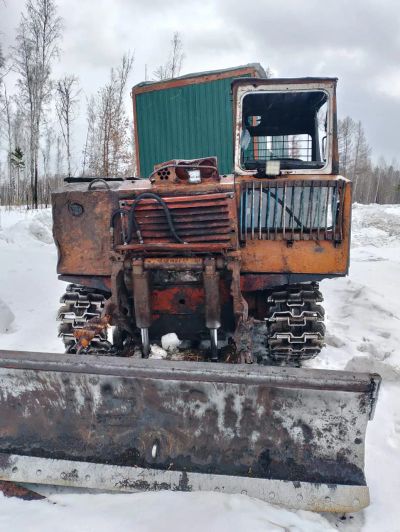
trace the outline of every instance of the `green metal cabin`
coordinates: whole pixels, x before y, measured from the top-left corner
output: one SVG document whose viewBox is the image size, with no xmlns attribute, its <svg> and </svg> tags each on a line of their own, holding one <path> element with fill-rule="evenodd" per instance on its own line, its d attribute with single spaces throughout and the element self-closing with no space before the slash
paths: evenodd
<svg viewBox="0 0 400 532">
<path fill-rule="evenodd" d="M 265 72 L 259 63 L 234 68 L 191 74 L 170 80 L 155 82 L 143 82 L 132 88 L 135 134 L 136 174 L 145 177 L 150 176 L 155 164 L 173 159 L 191 159 L 212 156 L 217 156 L 220 174 L 232 173 L 233 169 L 233 136 L 231 82 L 236 77 L 265 77 Z"/>
</svg>

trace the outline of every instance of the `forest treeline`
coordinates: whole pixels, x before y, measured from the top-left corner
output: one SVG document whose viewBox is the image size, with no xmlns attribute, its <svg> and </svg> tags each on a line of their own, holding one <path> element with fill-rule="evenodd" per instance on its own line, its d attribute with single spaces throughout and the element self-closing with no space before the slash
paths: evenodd
<svg viewBox="0 0 400 532">
<path fill-rule="evenodd" d="M 60 79 L 55 79 L 52 74 L 55 62 L 62 58 L 61 42 L 64 23 L 58 15 L 56 0 L 27 0 L 16 31 L 15 44 L 8 50 L 4 50 L 0 39 L 0 148 L 5 156 L 0 157 L 0 205 L 25 205 L 35 207 L 49 204 L 51 190 L 58 186 L 66 176 L 130 176 L 134 175 L 133 128 L 132 120 L 127 113 L 129 93 L 129 77 L 133 69 L 134 57 L 130 51 L 125 53 L 118 64 L 111 67 L 109 77 L 95 94 L 84 97 L 79 80 L 74 73 L 67 73 Z M 172 38 L 169 52 L 164 63 L 155 67 L 152 77 L 156 80 L 171 78 L 179 75 L 184 57 L 181 36 L 176 31 Z M 86 104 L 87 129 L 83 146 L 77 149 L 77 114 Z"/>
<path fill-rule="evenodd" d="M 58 15 L 56 0 L 27 0 L 16 33 L 14 46 L 7 50 L 0 45 L 0 147 L 3 154 L 0 165 L 0 205 L 25 205 L 33 207 L 49 204 L 51 191 L 61 183 L 66 176 L 130 176 L 134 174 L 133 121 L 126 111 L 129 87 L 129 79 L 134 63 L 134 55 L 129 51 L 125 53 L 118 64 L 111 67 L 109 76 L 94 95 L 84 96 L 75 73 L 66 73 L 60 80 L 53 77 L 53 66 L 62 56 L 60 45 L 64 25 Z M 361 122 L 346 116 L 338 122 L 340 162 L 340 173 L 353 180 L 353 201 L 364 203 L 400 203 L 400 166 L 396 161 L 388 162 L 382 158 L 375 162 Z M 180 75 L 184 57 L 182 40 L 177 32 L 172 37 L 170 49 L 164 63 L 154 68 L 152 79 L 168 79 Z M 77 149 L 77 115 L 86 106 L 86 133 L 83 145 Z"/>
<path fill-rule="evenodd" d="M 389 162 L 382 157 L 374 163 L 372 159 L 372 151 L 365 134 L 361 121 L 355 121 L 349 117 L 338 120 L 338 136 L 340 167 L 341 174 L 353 181 L 353 201 L 361 203 L 379 203 L 383 204 L 400 203 L 400 165 L 396 160 Z"/>
</svg>

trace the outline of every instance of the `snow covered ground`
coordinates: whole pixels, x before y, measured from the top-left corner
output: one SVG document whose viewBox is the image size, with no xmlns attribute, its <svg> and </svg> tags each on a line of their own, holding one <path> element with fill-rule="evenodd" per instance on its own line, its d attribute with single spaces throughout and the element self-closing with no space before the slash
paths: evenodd
<svg viewBox="0 0 400 532">
<path fill-rule="evenodd" d="M 102 494 L 50 491 L 49 500 L 28 502 L 0 497 L 0 530 L 53 532 L 112 531 L 205 531 L 302 531 L 306 532 L 335 530 L 373 532 L 400 532 L 400 377 L 400 314 L 398 301 L 400 297 L 400 206 L 355 205 L 354 210 L 351 272 L 348 278 L 324 281 L 321 285 L 327 313 L 327 347 L 319 358 L 308 363 L 310 367 L 375 371 L 381 374 L 384 380 L 374 420 L 368 427 L 366 453 L 366 471 L 372 502 L 367 510 L 344 518 L 281 509 L 246 496 L 215 493 L 178 493 Z M 36 350 L 62 353 L 62 343 L 57 337 L 56 316 L 59 298 L 65 285 L 58 281 L 55 272 L 57 256 L 51 235 L 51 214 L 49 210 L 34 212 L 0 210 L 0 349 Z"/>
</svg>

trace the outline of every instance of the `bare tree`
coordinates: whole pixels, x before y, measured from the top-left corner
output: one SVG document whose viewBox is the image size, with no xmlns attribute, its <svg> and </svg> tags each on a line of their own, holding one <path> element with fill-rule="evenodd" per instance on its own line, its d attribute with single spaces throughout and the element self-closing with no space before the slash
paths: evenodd
<svg viewBox="0 0 400 532">
<path fill-rule="evenodd" d="M 63 140 L 60 135 L 57 135 L 56 144 L 56 166 L 55 168 L 57 177 L 61 177 L 63 174 L 63 152 L 62 148 Z"/>
<path fill-rule="evenodd" d="M 368 183 L 370 176 L 371 165 L 370 158 L 370 148 L 366 140 L 364 130 L 360 120 L 355 125 L 353 137 L 354 137 L 353 148 L 353 166 L 349 169 L 351 178 L 353 181 L 353 195 L 356 201 L 368 201 Z"/>
<path fill-rule="evenodd" d="M 24 179 L 26 176 L 25 174 L 27 170 L 26 168 L 28 160 L 27 158 L 29 154 L 29 134 L 26 114 L 22 108 L 18 104 L 18 99 L 14 98 L 14 107 L 12 113 L 12 123 L 11 127 L 12 137 L 12 143 L 14 150 L 18 147 L 21 149 L 24 155 L 24 159 L 25 165 L 22 167 L 24 171 Z"/>
<path fill-rule="evenodd" d="M 0 42 L 0 82 L 2 82 L 4 74 L 5 59 L 2 50 L 2 46 Z"/>
<path fill-rule="evenodd" d="M 184 58 L 183 43 L 181 38 L 179 32 L 175 32 L 171 41 L 171 46 L 168 61 L 163 65 L 158 66 L 153 75 L 158 80 L 170 79 L 179 76 L 181 71 Z"/>
<path fill-rule="evenodd" d="M 11 125 L 12 117 L 11 101 L 8 93 L 6 84 L 4 81 L 0 81 L 0 98 L 1 106 L 0 125 L 5 127 L 0 127 L 0 136 L 6 138 L 7 146 L 8 172 L 8 176 L 10 187 L 13 187 L 13 182 L 12 165 L 10 160 L 10 156 L 12 152 L 12 123 Z"/>
<path fill-rule="evenodd" d="M 52 173 L 51 170 L 51 163 L 52 159 L 51 155 L 55 139 L 55 134 L 53 128 L 46 122 L 44 125 L 42 136 L 44 142 L 42 142 L 40 151 L 42 156 L 42 162 L 43 174 L 46 180 L 50 178 Z"/>
<path fill-rule="evenodd" d="M 353 181 L 353 201 L 363 203 L 398 203 L 400 200 L 400 170 L 398 162 L 394 160 L 390 164 L 382 157 L 379 158 L 378 163 L 373 166 L 371 162 L 371 149 L 367 141 L 361 121 L 356 122 L 349 117 L 339 120 L 339 145 L 340 167 L 341 173 Z"/>
<path fill-rule="evenodd" d="M 58 45 L 61 29 L 61 20 L 57 15 L 55 0 L 26 0 L 26 14 L 22 13 L 20 23 L 17 30 L 16 45 L 14 49 L 14 67 L 19 76 L 18 82 L 21 98 L 28 115 L 30 140 L 29 147 L 30 175 L 32 194 L 32 204 L 34 208 L 38 208 L 38 168 L 40 129 L 43 117 L 44 107 L 51 94 L 51 83 L 50 79 L 52 62 L 58 54 Z"/>
<path fill-rule="evenodd" d="M 96 134 L 96 101 L 93 95 L 87 101 L 87 130 L 85 144 L 83 152 L 82 176 L 86 176 L 86 171 L 90 168 L 95 175 L 99 175 L 96 170 L 98 170 L 94 168 L 97 160 L 96 155 L 99 151 L 97 139 Z"/>
<path fill-rule="evenodd" d="M 349 169 L 353 163 L 353 146 L 354 138 L 355 124 L 352 118 L 347 116 L 343 119 L 339 120 L 338 125 L 338 142 L 339 146 L 340 166 L 340 172 L 347 176 L 349 173 Z"/>
<path fill-rule="evenodd" d="M 67 75 L 57 81 L 56 88 L 56 109 L 62 135 L 65 144 L 67 155 L 67 167 L 68 175 L 72 176 L 71 167 L 71 124 L 76 117 L 74 113 L 79 100 L 78 99 L 80 91 L 78 88 L 78 79 L 72 75 Z"/>
<path fill-rule="evenodd" d="M 84 154 L 84 174 L 87 167 L 92 175 L 124 175 L 130 165 L 131 155 L 129 135 L 129 123 L 124 104 L 127 81 L 133 65 L 133 56 L 128 52 L 123 57 L 118 68 L 112 68 L 110 74 L 110 81 L 98 91 L 97 95 L 89 100 L 87 109 L 88 121 L 88 128 L 86 144 Z"/>
</svg>

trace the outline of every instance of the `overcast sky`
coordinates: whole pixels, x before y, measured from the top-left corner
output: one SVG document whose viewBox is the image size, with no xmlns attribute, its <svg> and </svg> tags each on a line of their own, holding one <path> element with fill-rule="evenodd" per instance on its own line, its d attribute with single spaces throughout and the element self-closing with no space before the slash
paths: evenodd
<svg viewBox="0 0 400 532">
<path fill-rule="evenodd" d="M 400 158 L 399 124 L 400 120 L 400 2 L 396 0 L 205 0 L 58 0 L 59 12 L 64 21 L 61 61 L 54 67 L 54 76 L 72 72 L 78 76 L 85 95 L 93 93 L 107 80 L 110 67 L 117 64 L 122 54 L 128 50 L 134 51 L 135 61 L 130 86 L 144 80 L 146 64 L 150 77 L 157 65 L 166 62 L 170 40 L 174 31 L 179 31 L 184 44 L 185 56 L 182 73 L 222 68 L 259 61 L 265 67 L 270 67 L 275 76 L 289 77 L 304 76 L 334 76 L 339 78 L 338 107 L 340 117 L 348 115 L 362 121 L 375 158 L 384 155 L 387 159 Z M 5 52 L 14 39 L 24 0 L 0 0 L 0 38 Z M 85 106 L 82 102 L 81 109 L 81 136 L 84 129 Z M 75 138 L 76 150 L 80 142 Z"/>
</svg>

